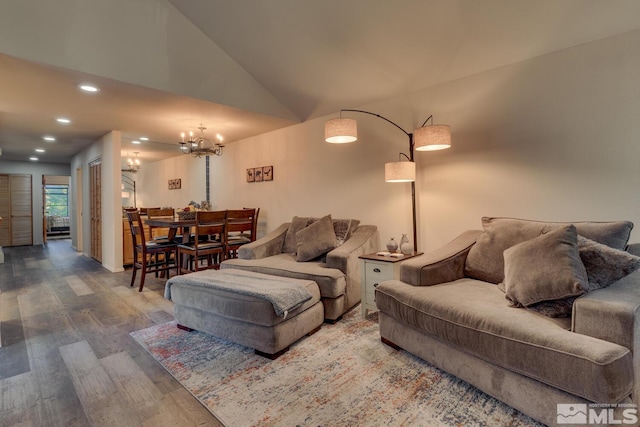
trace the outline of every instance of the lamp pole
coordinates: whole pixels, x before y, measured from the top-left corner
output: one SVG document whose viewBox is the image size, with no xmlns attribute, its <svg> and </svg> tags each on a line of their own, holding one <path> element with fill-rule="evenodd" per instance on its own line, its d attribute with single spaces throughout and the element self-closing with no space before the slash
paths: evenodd
<svg viewBox="0 0 640 427">
<path fill-rule="evenodd" d="M 414 162 L 414 141 L 413 134 L 405 131 L 402 127 L 390 120 L 378 114 L 377 114 L 363 110 L 351 109 L 343 109 L 339 112 L 355 112 L 367 114 L 383 119 L 403 132 L 409 138 L 409 157 L 410 161 Z M 415 185 L 415 181 L 411 181 L 412 213 L 413 236 L 414 252 L 418 252 L 417 229 L 417 215 L 416 206 Z"/>
</svg>

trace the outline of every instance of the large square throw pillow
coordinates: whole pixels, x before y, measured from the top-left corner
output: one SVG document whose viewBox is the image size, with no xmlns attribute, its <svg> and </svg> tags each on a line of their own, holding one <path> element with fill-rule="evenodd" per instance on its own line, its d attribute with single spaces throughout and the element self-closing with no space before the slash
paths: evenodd
<svg viewBox="0 0 640 427">
<path fill-rule="evenodd" d="M 297 250 L 296 261 L 302 262 L 311 260 L 321 256 L 336 247 L 337 240 L 332 221 L 331 216 L 327 215 L 305 228 L 297 232 L 296 236 L 297 246 Z"/>
<path fill-rule="evenodd" d="M 550 301 L 563 299 L 584 294 L 587 290 L 588 282 L 586 270 L 580 258 L 577 241 L 577 233 L 575 225 L 566 225 L 525 242 L 520 243 L 504 251 L 505 272 L 504 285 L 507 298 L 516 306 L 528 306 L 545 301 Z"/>
<path fill-rule="evenodd" d="M 309 217 L 302 217 L 294 216 L 288 229 L 285 235 L 285 239 L 282 252 L 285 253 L 295 254 L 297 250 L 297 246 L 296 237 L 297 232 L 305 228 L 312 223 L 313 219 Z"/>
<path fill-rule="evenodd" d="M 484 230 L 470 250 L 465 265 L 465 276 L 493 283 L 500 283 L 504 278 L 504 264 L 503 251 L 519 243 L 527 241 L 557 228 L 571 223 L 547 222 L 526 220 L 513 218 L 482 217 L 482 225 Z M 572 223 L 577 229 L 578 234 L 615 249 L 624 250 L 634 224 L 628 221 L 616 221 L 614 222 L 578 222 Z"/>
</svg>

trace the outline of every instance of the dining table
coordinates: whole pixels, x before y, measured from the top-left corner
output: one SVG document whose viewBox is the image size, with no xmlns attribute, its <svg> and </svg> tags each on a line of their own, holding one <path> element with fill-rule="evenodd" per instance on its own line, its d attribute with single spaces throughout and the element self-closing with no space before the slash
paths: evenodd
<svg viewBox="0 0 640 427">
<path fill-rule="evenodd" d="M 189 243 L 190 239 L 190 228 L 196 225 L 196 220 L 192 219 L 186 220 L 187 219 L 163 218 L 154 218 L 152 219 L 146 219 L 145 222 L 150 228 L 165 228 L 169 229 L 168 238 L 171 241 L 175 241 L 176 237 L 178 234 L 178 230 L 181 230 L 182 239 L 180 243 Z"/>
</svg>

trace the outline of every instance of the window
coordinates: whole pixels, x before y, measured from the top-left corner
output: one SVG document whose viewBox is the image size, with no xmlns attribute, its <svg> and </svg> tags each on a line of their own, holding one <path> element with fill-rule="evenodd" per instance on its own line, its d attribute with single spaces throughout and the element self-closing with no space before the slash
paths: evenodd
<svg viewBox="0 0 640 427">
<path fill-rule="evenodd" d="M 57 185 L 47 184 L 45 187 L 45 192 L 46 210 L 48 216 L 54 216 L 69 217 L 69 185 Z"/>
</svg>

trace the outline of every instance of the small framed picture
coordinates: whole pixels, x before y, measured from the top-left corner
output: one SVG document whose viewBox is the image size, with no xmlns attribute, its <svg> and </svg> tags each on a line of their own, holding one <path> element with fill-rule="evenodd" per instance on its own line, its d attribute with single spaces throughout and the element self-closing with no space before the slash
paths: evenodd
<svg viewBox="0 0 640 427">
<path fill-rule="evenodd" d="M 262 168 L 262 172 L 263 180 L 266 181 L 272 181 L 273 179 L 273 166 L 263 166 Z"/>
<path fill-rule="evenodd" d="M 177 189 L 181 189 L 181 179 L 170 179 L 172 180 L 168 180 L 168 189 L 170 190 Z"/>
<path fill-rule="evenodd" d="M 254 169 L 254 178 L 255 182 L 262 182 L 263 180 L 263 174 L 262 167 L 259 167 Z"/>
<path fill-rule="evenodd" d="M 249 182 L 255 182 L 255 168 L 248 168 L 246 171 L 246 181 Z"/>
</svg>

